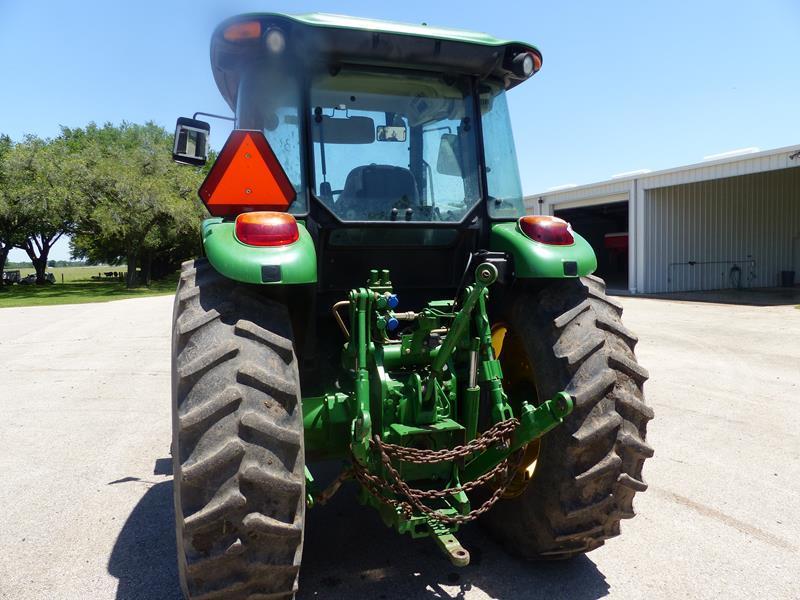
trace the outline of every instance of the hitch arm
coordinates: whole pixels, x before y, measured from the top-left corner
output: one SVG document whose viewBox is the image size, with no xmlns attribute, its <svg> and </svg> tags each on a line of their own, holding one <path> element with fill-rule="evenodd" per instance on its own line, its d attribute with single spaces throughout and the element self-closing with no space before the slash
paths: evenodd
<svg viewBox="0 0 800 600">
<path fill-rule="evenodd" d="M 364 463 L 368 460 L 369 450 L 369 440 L 372 432 L 370 410 L 369 383 L 369 374 L 367 369 L 369 334 L 367 315 L 369 294 L 366 290 L 360 289 L 351 293 L 350 301 L 351 305 L 351 322 L 356 322 L 355 335 L 351 337 L 349 344 L 355 344 L 356 348 L 352 350 L 356 360 L 355 369 L 356 373 L 355 384 L 355 390 L 356 416 L 352 424 L 352 450 L 355 457 Z"/>
<path fill-rule="evenodd" d="M 466 464 L 462 476 L 463 480 L 470 481 L 485 473 L 504 460 L 510 455 L 535 439 L 540 437 L 560 424 L 566 416 L 573 412 L 573 399 L 565 392 L 560 392 L 551 399 L 536 407 L 524 402 L 519 418 L 520 424 L 514 432 L 510 447 L 504 449 L 496 446 L 488 449 Z"/>
</svg>

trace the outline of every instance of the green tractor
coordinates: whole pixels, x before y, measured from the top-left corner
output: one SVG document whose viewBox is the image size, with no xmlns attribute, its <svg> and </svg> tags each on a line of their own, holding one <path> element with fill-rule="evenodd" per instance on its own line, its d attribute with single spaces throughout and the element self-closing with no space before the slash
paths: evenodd
<svg viewBox="0 0 800 600">
<path fill-rule="evenodd" d="M 534 46 L 470 32 L 327 15 L 249 14 L 223 22 L 212 36 L 211 61 L 217 86 L 235 114 L 235 127 L 199 192 L 211 215 L 202 225 L 204 257 L 184 264 L 175 298 L 173 341 L 173 426 L 174 492 L 180 581 L 187 598 L 291 598 L 297 590 L 306 510 L 326 503 L 343 483 L 357 486 L 359 500 L 399 534 L 432 538 L 454 565 L 467 565 L 470 555 L 456 538 L 460 526 L 477 519 L 506 550 L 527 559 L 564 559 L 591 551 L 620 532 L 620 519 L 633 517 L 633 495 L 646 489 L 641 468 L 653 451 L 644 439 L 652 411 L 643 401 L 642 387 L 648 375 L 635 359 L 636 336 L 620 323 L 621 306 L 606 294 L 591 246 L 561 218 L 525 214 L 505 92 L 535 75 L 542 57 Z M 196 115 L 178 120 L 173 158 L 195 166 L 205 163 L 209 125 Z M 319 462 L 338 460 L 342 470 L 329 486 L 314 483 Z"/>
</svg>

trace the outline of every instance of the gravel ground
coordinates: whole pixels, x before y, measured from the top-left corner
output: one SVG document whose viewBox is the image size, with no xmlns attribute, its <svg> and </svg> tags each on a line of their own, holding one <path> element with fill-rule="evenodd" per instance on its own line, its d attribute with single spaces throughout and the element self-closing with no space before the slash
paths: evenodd
<svg viewBox="0 0 800 600">
<path fill-rule="evenodd" d="M 472 554 L 473 564 L 458 571 L 441 557 L 431 541 L 403 539 L 383 527 L 376 514 L 354 503 L 352 491 L 345 489 L 328 506 L 310 510 L 299 600 L 315 598 L 542 598 L 589 599 L 602 598 L 800 598 L 800 365 L 800 312 L 791 306 L 756 307 L 623 298 L 626 325 L 640 334 L 639 359 L 652 373 L 645 392 L 656 413 L 648 439 L 657 451 L 644 470 L 651 489 L 637 497 L 638 518 L 623 523 L 623 535 L 585 557 L 564 563 L 527 564 L 508 557 L 476 527 L 467 527 L 459 537 Z M 179 599 L 174 553 L 169 452 L 169 337 L 172 297 L 154 297 L 102 304 L 0 309 L 0 472 L 3 478 L 0 487 L 0 599 Z"/>
</svg>

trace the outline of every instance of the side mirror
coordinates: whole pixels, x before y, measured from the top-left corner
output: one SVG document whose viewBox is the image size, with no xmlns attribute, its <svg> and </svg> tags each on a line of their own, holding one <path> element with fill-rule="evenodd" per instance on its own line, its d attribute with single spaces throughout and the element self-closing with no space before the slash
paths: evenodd
<svg viewBox="0 0 800 600">
<path fill-rule="evenodd" d="M 208 155 L 208 139 L 210 131 L 210 123 L 194 119 L 182 117 L 177 119 L 173 149 L 173 160 L 179 163 L 201 166 L 206 163 Z"/>
<path fill-rule="evenodd" d="M 437 161 L 437 172 L 446 175 L 463 177 L 461 161 L 461 149 L 460 140 L 458 136 L 454 134 L 442 134 Z"/>
</svg>

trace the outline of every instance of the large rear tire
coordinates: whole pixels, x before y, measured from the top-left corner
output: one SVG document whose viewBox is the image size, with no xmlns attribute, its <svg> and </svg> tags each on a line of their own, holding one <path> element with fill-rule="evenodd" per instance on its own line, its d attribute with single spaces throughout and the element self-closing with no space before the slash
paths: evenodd
<svg viewBox="0 0 800 600">
<path fill-rule="evenodd" d="M 653 416 L 652 409 L 644 403 L 642 387 L 649 374 L 637 363 L 634 351 L 637 337 L 621 324 L 622 306 L 606 295 L 604 282 L 596 277 L 556 282 L 538 291 L 514 292 L 507 312 L 508 332 L 522 348 L 532 376 L 530 384 L 542 400 L 564 389 L 575 398 L 575 407 L 563 424 L 547 434 L 541 441 L 531 479 L 518 496 L 500 501 L 482 520 L 491 533 L 511 552 L 529 559 L 567 558 L 598 548 L 606 539 L 620 534 L 620 519 L 634 517 L 633 496 L 647 487 L 642 477 L 643 462 L 654 453 L 645 440 L 647 423 Z"/>
<path fill-rule="evenodd" d="M 219 275 L 204 258 L 183 264 L 173 314 L 173 462 L 175 511 L 180 584 L 187 599 L 292 598 L 296 590 L 302 550 L 305 504 L 304 448 L 299 379 L 289 315 L 285 307 Z"/>
</svg>

